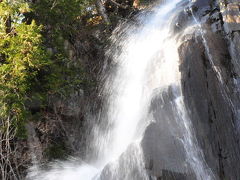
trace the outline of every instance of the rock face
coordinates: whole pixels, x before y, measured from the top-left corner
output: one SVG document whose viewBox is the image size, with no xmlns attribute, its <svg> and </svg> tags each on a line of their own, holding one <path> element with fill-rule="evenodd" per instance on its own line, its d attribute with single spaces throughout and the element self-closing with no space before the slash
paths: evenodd
<svg viewBox="0 0 240 180">
<path fill-rule="evenodd" d="M 179 125 L 179 121 L 182 121 L 179 118 L 177 109 L 174 102 L 179 95 L 179 92 L 177 92 L 178 87 L 169 87 L 162 91 L 157 93 L 151 104 L 151 111 L 152 115 L 155 122 L 149 125 L 146 130 L 144 137 L 142 141 L 142 145 L 145 158 L 145 165 L 149 173 L 157 177 L 165 179 L 170 179 L 166 177 L 170 177 L 177 173 L 179 177 L 185 177 L 182 179 L 187 179 L 186 174 L 191 174 L 186 161 L 186 156 L 183 145 L 179 140 L 183 134 L 182 129 Z"/>
<path fill-rule="evenodd" d="M 219 0 L 220 11 L 222 15 L 223 19 L 223 21 L 224 29 L 227 34 L 227 38 L 229 39 L 230 43 L 230 51 L 233 61 L 235 71 L 239 76 L 240 72 L 240 67 L 239 63 L 240 55 L 240 48 L 239 44 L 240 36 L 239 32 L 240 30 L 240 2 L 237 0 L 232 0 L 227 1 Z"/>
<path fill-rule="evenodd" d="M 181 70 L 182 74 L 183 92 L 186 105 L 189 109 L 190 115 L 200 147 L 202 148 L 208 165 L 212 168 L 213 172 L 216 172 L 220 179 L 237 179 L 240 175 L 237 169 L 240 168 L 239 159 L 239 151 L 238 136 L 235 128 L 236 126 L 236 118 L 229 98 L 225 88 L 219 81 L 215 71 L 213 70 L 208 58 L 205 55 L 204 48 L 202 44 L 193 39 L 185 43 L 180 48 L 180 55 L 182 62 L 182 66 Z M 232 168 L 233 165 L 239 168 Z"/>
<path fill-rule="evenodd" d="M 225 31 L 228 33 L 230 33 L 234 31 L 239 31 L 240 27 L 240 15 L 239 17 L 240 9 L 240 5 L 239 1 L 235 0 L 233 0 L 228 2 L 226 1 L 220 1 L 220 5 L 221 13 L 223 17 Z"/>
<path fill-rule="evenodd" d="M 225 180 L 223 179 L 237 180 L 240 176 L 240 164 L 239 127 L 239 92 L 238 88 L 239 70 L 238 64 L 240 51 L 238 38 L 240 29 L 239 22 L 240 13 L 239 12 L 239 3 L 236 1 L 223 2 L 219 2 L 221 12 L 215 5 L 207 15 L 197 17 L 200 21 L 204 19 L 206 20 L 202 27 L 203 32 L 186 41 L 180 46 L 179 51 L 181 66 L 180 70 L 182 74 L 182 89 L 185 103 L 189 111 L 189 114 L 193 124 L 199 144 L 203 151 L 207 164 L 213 171 L 218 179 Z M 218 28 L 212 28 L 217 22 Z M 224 25 L 219 27 L 219 24 Z"/>
<path fill-rule="evenodd" d="M 182 75 L 181 86 L 186 108 L 193 127 L 196 138 L 198 142 L 198 146 L 202 149 L 203 155 L 207 165 L 212 171 L 216 180 L 238 180 L 240 177 L 240 146 L 239 142 L 240 138 L 240 95 L 239 97 L 240 73 L 240 7 L 239 0 L 221 0 L 217 1 L 201 0 L 197 0 L 192 3 L 192 7 L 182 12 L 176 20 L 175 32 L 179 33 L 192 22 L 197 20 L 201 25 L 194 33 L 183 36 L 183 42 L 179 48 L 180 67 L 180 71 Z M 166 92 L 161 92 L 162 96 L 157 96 L 153 99 L 151 109 L 155 123 L 150 125 L 146 131 L 142 143 L 146 166 L 151 175 L 165 180 L 188 179 L 196 179 L 188 167 L 185 157 L 186 155 L 181 144 L 176 138 L 177 133 L 181 134 L 181 130 L 173 127 L 177 127 L 177 122 L 175 115 L 176 111 L 172 103 L 175 97 L 172 88 L 166 88 Z M 166 171 L 172 175 L 169 176 L 163 176 Z M 180 176 L 173 176 L 177 173 Z M 170 129 L 175 132 L 173 134 Z"/>
</svg>

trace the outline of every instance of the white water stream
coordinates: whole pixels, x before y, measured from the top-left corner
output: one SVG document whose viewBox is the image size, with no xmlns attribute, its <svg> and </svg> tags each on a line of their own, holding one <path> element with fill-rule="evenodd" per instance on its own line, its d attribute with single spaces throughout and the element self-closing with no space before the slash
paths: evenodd
<svg viewBox="0 0 240 180">
<path fill-rule="evenodd" d="M 29 179 L 34 180 L 90 180 L 94 179 L 109 180 L 134 180 L 149 179 L 150 177 L 144 167 L 143 156 L 140 143 L 146 128 L 153 120 L 149 114 L 149 110 L 154 90 L 161 89 L 174 85 L 179 93 L 181 90 L 181 76 L 179 69 L 178 44 L 172 32 L 172 22 L 175 17 L 184 7 L 178 5 L 185 0 L 169 0 L 154 8 L 149 14 L 144 13 L 138 18 L 139 24 L 135 25 L 124 24 L 118 27 L 114 32 L 111 39 L 113 44 L 106 53 L 110 54 L 116 67 L 113 73 L 107 75 L 103 91 L 103 95 L 107 98 L 104 109 L 99 116 L 100 117 L 99 124 L 95 124 L 92 131 L 93 137 L 90 142 L 89 162 L 85 163 L 59 163 L 48 171 L 37 169 L 29 174 Z M 181 92 L 176 99 L 175 104 L 179 118 L 179 125 L 182 129 L 181 141 L 186 151 L 187 161 L 198 180 L 209 180 L 214 179 L 212 173 L 205 163 L 201 151 L 198 147 L 197 142 L 191 129 L 191 123 L 187 116 Z M 137 171 L 134 176 L 133 171 Z"/>
</svg>

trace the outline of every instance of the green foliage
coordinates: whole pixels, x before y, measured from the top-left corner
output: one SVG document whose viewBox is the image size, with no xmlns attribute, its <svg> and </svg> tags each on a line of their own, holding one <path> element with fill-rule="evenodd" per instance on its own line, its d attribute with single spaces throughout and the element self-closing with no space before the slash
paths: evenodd
<svg viewBox="0 0 240 180">
<path fill-rule="evenodd" d="M 18 22 L 21 18 L 21 14 L 25 12 L 29 11 L 29 9 L 28 4 L 23 2 L 23 1 L 20 0 L 16 1 L 11 1 L 3 0 L 0 4 L 0 15 L 1 19 L 7 17 L 12 16 L 14 22 Z"/>
<path fill-rule="evenodd" d="M 48 33 L 50 32 L 53 39 L 58 38 L 59 34 L 60 35 L 65 38 L 69 35 L 71 35 L 72 31 L 76 30 L 76 26 L 79 24 L 81 16 L 88 12 L 93 0 L 42 0 L 31 4 L 31 8 L 33 9 L 34 13 L 32 14 L 32 18 L 36 19 L 37 22 L 44 25 L 47 29 Z"/>
<path fill-rule="evenodd" d="M 45 154 L 48 159 L 51 160 L 58 159 L 62 159 L 66 158 L 67 150 L 66 145 L 62 142 L 58 142 L 60 143 L 56 143 L 51 145 L 45 150 Z"/>
<path fill-rule="evenodd" d="M 42 0 L 33 4 L 32 5 L 32 9 L 33 8 L 37 15 L 37 17 L 42 23 L 54 25 L 59 24 L 67 24 L 71 23 L 75 20 L 79 19 L 80 16 L 86 11 L 86 7 L 91 3 L 91 0 L 57 0 L 59 1 L 53 0 Z"/>
<path fill-rule="evenodd" d="M 50 64 L 48 55 L 45 49 L 41 46 L 43 39 L 40 32 L 41 32 L 42 26 L 37 26 L 34 21 L 28 25 L 21 22 L 23 14 L 21 14 L 29 9 L 26 3 L 9 3 L 6 1 L 0 2 L 0 13 L 1 17 L 0 22 L 1 27 L 0 32 L 0 118 L 3 119 L 10 118 L 13 125 L 17 128 L 19 136 L 25 136 L 24 123 L 29 116 L 29 112 L 25 106 L 25 102 L 32 96 L 30 96 L 32 88 L 37 84 L 37 77 L 40 71 Z M 11 17 L 11 32 L 9 33 L 5 32 L 6 26 L 6 19 Z"/>
<path fill-rule="evenodd" d="M 78 89 L 82 86 L 86 86 L 87 82 L 86 75 L 79 62 L 74 62 L 69 58 L 68 54 L 68 50 L 64 46 L 64 42 L 72 39 L 77 34 L 79 30 L 82 26 L 81 21 L 81 17 L 85 15 L 92 7 L 92 3 L 94 0 L 42 0 L 31 4 L 31 8 L 33 11 L 29 16 L 37 21 L 38 24 L 42 24 L 44 27 L 42 33 L 46 38 L 45 46 L 49 47 L 55 51 L 51 55 L 52 64 L 49 68 L 49 73 L 46 80 L 49 83 L 45 83 L 45 89 L 49 89 L 51 94 L 58 93 L 62 95 L 66 95 L 70 93 L 74 88 Z"/>
<path fill-rule="evenodd" d="M 151 0 L 140 0 L 140 4 L 143 5 L 149 5 L 154 2 Z"/>
<path fill-rule="evenodd" d="M 84 14 L 92 2 L 88 0 L 43 0 L 32 3 L 28 3 L 25 1 L 3 0 L 0 4 L 0 118 L 3 122 L 6 119 L 11 119 L 11 124 L 17 131 L 17 137 L 26 137 L 25 122 L 30 119 L 34 118 L 29 107 L 32 102 L 39 102 L 41 107 L 45 107 L 47 96 L 55 94 L 67 95 L 76 89 L 87 86 L 88 82 L 85 73 L 79 64 L 69 59 L 67 50 L 64 46 L 64 41 L 69 39 L 70 36 L 78 31 L 78 26 L 80 23 L 80 16 Z M 47 53 L 46 47 L 50 48 L 54 52 Z M 0 131 L 4 131 L 4 127 L 1 128 Z"/>
<path fill-rule="evenodd" d="M 61 55 L 61 53 L 56 54 L 54 57 L 54 63 L 49 67 L 49 71 L 51 72 L 47 77 L 46 81 L 49 82 L 45 84 L 45 89 L 49 89 L 49 93 L 52 94 L 58 94 L 62 96 L 68 96 L 72 91 L 80 89 L 81 87 L 87 83 L 86 80 L 85 73 L 81 67 L 81 65 L 75 66 L 71 60 L 67 59 L 67 55 L 63 55 L 64 53 L 63 51 Z"/>
</svg>

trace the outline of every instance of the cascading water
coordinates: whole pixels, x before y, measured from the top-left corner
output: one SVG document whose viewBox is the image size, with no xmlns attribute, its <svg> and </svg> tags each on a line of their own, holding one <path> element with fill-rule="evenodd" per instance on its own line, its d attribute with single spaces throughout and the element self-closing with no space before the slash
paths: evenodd
<svg viewBox="0 0 240 180">
<path fill-rule="evenodd" d="M 150 176 L 144 166 L 144 156 L 141 147 L 141 140 L 144 134 L 146 128 L 154 119 L 149 112 L 151 102 L 156 89 L 164 90 L 168 87 L 173 87 L 173 91 L 175 98 L 172 105 L 175 109 L 176 122 L 180 130 L 177 134 L 170 130 L 173 136 L 176 136 L 183 145 L 186 152 L 186 162 L 194 173 L 194 177 L 199 180 L 209 180 L 214 179 L 214 175 L 204 162 L 204 158 L 198 146 L 191 127 L 191 122 L 188 117 L 181 92 L 181 75 L 179 71 L 178 43 L 173 33 L 172 26 L 173 20 L 184 7 L 182 3 L 188 3 L 183 0 L 169 0 L 155 8 L 150 13 L 144 13 L 138 17 L 138 24 L 134 25 L 124 24 L 119 26 L 114 32 L 111 38 L 113 45 L 109 48 L 108 53 L 112 59 L 115 66 L 114 72 L 107 75 L 103 91 L 103 95 L 107 97 L 103 111 L 99 114 L 100 120 L 98 125 L 94 124 L 92 133 L 93 137 L 90 143 L 89 162 L 76 164 L 72 163 L 60 163 L 49 171 L 40 171 L 29 174 L 29 179 L 54 180 L 89 180 L 93 179 L 112 180 L 118 179 L 120 180 L 149 179 Z"/>
</svg>

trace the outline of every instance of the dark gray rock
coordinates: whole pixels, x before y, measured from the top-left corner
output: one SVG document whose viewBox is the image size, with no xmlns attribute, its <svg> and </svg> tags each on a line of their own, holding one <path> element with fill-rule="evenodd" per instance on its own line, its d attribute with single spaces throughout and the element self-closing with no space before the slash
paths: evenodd
<svg viewBox="0 0 240 180">
<path fill-rule="evenodd" d="M 193 3 L 190 10 L 201 24 L 201 33 L 184 38 L 184 43 L 180 46 L 179 51 L 180 59 L 181 63 L 180 70 L 182 74 L 182 89 L 187 110 L 193 125 L 193 126 L 198 143 L 203 152 L 206 163 L 215 175 L 217 180 L 238 180 L 240 176 L 240 156 L 239 135 L 240 123 L 239 77 L 239 69 L 240 49 L 239 44 L 240 40 L 239 32 L 233 32 L 230 39 L 228 35 L 227 37 L 223 15 L 215 1 L 199 1 Z M 186 155 L 183 146 L 179 141 L 177 136 L 183 134 L 177 123 L 176 107 L 174 107 L 174 99 L 178 96 L 178 92 L 174 91 L 176 87 L 168 87 L 162 92 L 157 92 L 162 96 L 157 95 L 153 100 L 151 106 L 154 122 L 147 127 L 142 143 L 146 167 L 150 175 L 164 179 L 164 172 L 172 172 L 169 174 L 180 174 L 179 179 L 195 179 L 186 161 Z M 187 8 L 184 12 L 180 13 L 174 22 L 176 24 L 174 33 L 178 33 L 184 30 L 193 19 Z M 173 175 L 169 175 L 166 179 L 172 179 Z"/>
<path fill-rule="evenodd" d="M 192 1 L 191 8 L 190 6 L 192 13 L 193 13 L 200 17 L 203 16 L 211 11 L 211 0 L 194 0 L 196 1 Z"/>
<path fill-rule="evenodd" d="M 240 76 L 240 42 L 239 44 L 240 40 L 240 32 L 234 32 L 229 39 L 230 43 L 230 47 L 229 47 L 233 62 L 232 60 L 232 62 L 234 66 L 234 69 L 238 77 Z"/>
<path fill-rule="evenodd" d="M 207 42 L 211 55 L 211 60 L 201 37 L 184 42 L 179 49 L 180 59 L 181 59 L 182 87 L 185 103 L 188 109 L 196 134 L 200 146 L 203 150 L 207 164 L 220 179 L 225 179 L 238 180 L 240 173 L 238 170 L 240 167 L 239 138 L 236 132 L 236 115 L 232 106 L 231 95 L 232 91 L 231 82 L 231 64 L 229 57 L 225 43 L 218 37 L 211 33 L 206 36 Z M 223 79 L 224 85 L 219 80 L 218 75 L 214 68 L 218 67 L 219 72 Z"/>
<path fill-rule="evenodd" d="M 100 179 L 101 180 L 144 180 L 150 178 L 148 174 L 146 173 L 144 164 L 141 160 L 141 156 L 142 156 L 141 152 L 138 147 L 134 144 L 133 144 L 128 147 L 128 148 L 118 159 L 112 162 L 105 166 L 100 175 L 98 179 L 97 177 L 96 180 Z"/>
<path fill-rule="evenodd" d="M 153 100 L 151 104 L 151 108 L 150 112 L 153 116 L 154 122 L 149 125 L 146 130 L 142 142 L 142 146 L 145 162 L 146 169 L 148 170 L 149 174 L 164 180 L 171 180 L 174 173 L 180 175 L 175 179 L 180 179 L 184 180 L 187 179 L 191 180 L 196 179 L 191 176 L 190 177 L 191 171 L 188 165 L 185 152 L 183 145 L 181 141 L 183 134 L 181 126 L 179 125 L 179 121 L 181 121 L 178 116 L 176 106 L 174 102 L 179 95 L 179 87 L 170 87 L 157 93 Z M 166 175 L 165 172 L 169 172 L 171 174 Z"/>
<path fill-rule="evenodd" d="M 162 171 L 162 176 L 157 179 L 160 180 L 186 180 L 186 176 L 183 174 L 169 171 L 165 170 Z"/>
<path fill-rule="evenodd" d="M 239 85 L 240 65 L 239 67 L 240 51 L 239 18 L 240 16 L 238 0 L 220 0 L 210 3 L 211 10 L 205 13 L 197 13 L 202 10 L 200 6 L 194 13 L 201 24 L 201 32 L 190 38 L 188 37 L 179 49 L 181 64 L 180 70 L 182 74 L 182 89 L 185 103 L 194 127 L 199 144 L 203 151 L 207 164 L 213 171 L 217 178 L 222 179 L 238 180 L 240 176 L 240 167 L 239 124 L 240 120 L 239 111 L 240 107 L 239 92 Z"/>
</svg>

